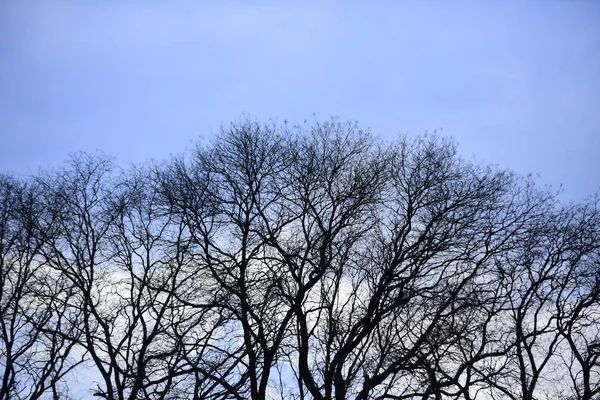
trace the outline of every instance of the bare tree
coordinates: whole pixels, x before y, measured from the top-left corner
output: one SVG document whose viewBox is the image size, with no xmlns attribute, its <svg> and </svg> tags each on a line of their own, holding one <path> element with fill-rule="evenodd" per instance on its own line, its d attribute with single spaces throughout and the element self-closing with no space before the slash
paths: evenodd
<svg viewBox="0 0 600 400">
<path fill-rule="evenodd" d="M 357 226 L 348 225 L 349 235 L 333 245 L 327 257 L 319 260 L 327 271 L 319 295 L 319 306 L 307 312 L 317 312 L 316 323 L 299 346 L 306 355 L 315 354 L 314 366 L 306 369 L 303 376 L 313 398 L 400 398 L 452 396 L 461 392 L 455 385 L 461 366 L 453 356 L 459 344 L 472 329 L 469 318 L 481 304 L 480 284 L 498 254 L 504 250 L 510 237 L 518 233 L 529 212 L 512 205 L 510 201 L 516 182 L 506 173 L 480 169 L 457 159 L 453 143 L 427 137 L 416 141 L 402 140 L 386 155 L 370 153 L 371 160 L 385 160 L 387 167 L 363 187 L 376 193 L 361 197 L 360 188 L 348 184 L 340 185 L 349 194 L 332 193 L 321 206 L 345 216 L 343 205 L 336 204 L 334 200 L 362 198 L 376 200 L 376 209 L 358 219 Z M 363 179 L 377 169 L 374 161 L 365 170 L 345 159 L 343 165 Z M 317 216 L 326 221 L 337 221 L 336 214 Z M 329 154 L 340 154 L 340 148 L 334 148 Z M 360 208 L 355 208 L 352 217 L 360 215 Z M 386 183 L 377 189 L 377 181 Z"/>
<path fill-rule="evenodd" d="M 230 131 L 221 136 L 211 149 L 198 148 L 190 166 L 186 168 L 181 163 L 172 167 L 172 176 L 177 184 L 169 183 L 169 196 L 181 214 L 193 240 L 199 251 L 197 256 L 210 274 L 210 281 L 215 288 L 215 299 L 223 316 L 230 320 L 228 327 L 228 340 L 221 339 L 212 352 L 218 368 L 198 367 L 202 379 L 211 378 L 219 387 L 225 397 L 261 399 L 266 397 L 272 368 L 277 361 L 278 351 L 288 332 L 293 316 L 291 308 L 282 304 L 281 287 L 286 278 L 280 262 L 271 258 L 265 242 L 267 237 L 284 235 L 285 226 L 291 216 L 282 204 L 281 177 L 290 161 L 286 158 L 284 138 L 277 134 L 274 126 L 245 123 L 240 125 L 232 125 Z"/>
<path fill-rule="evenodd" d="M 63 282 L 52 277 L 47 266 L 39 256 L 41 244 L 40 229 L 44 229 L 45 211 L 37 200 L 39 193 L 35 186 L 28 185 L 6 176 L 0 176 L 0 316 L 0 323 L 2 382 L 0 389 L 0 399 L 36 399 L 48 393 L 57 399 L 64 390 L 60 384 L 61 379 L 80 362 L 80 358 L 70 357 L 75 343 L 65 339 L 65 335 L 76 335 L 73 323 L 78 313 L 70 313 L 65 306 L 65 299 L 71 294 L 71 288 Z"/>
<path fill-rule="evenodd" d="M 590 400 L 600 395 L 600 219 L 598 208 L 598 198 L 588 203 L 569 208 L 562 213 L 561 224 L 559 228 L 560 236 L 555 242 L 562 252 L 558 258 L 560 265 L 558 273 L 554 278 L 552 290 L 555 294 L 555 318 L 557 331 L 565 347 L 558 352 L 565 363 L 563 370 L 567 370 L 572 383 L 571 391 L 567 393 L 568 398 Z"/>
<path fill-rule="evenodd" d="M 85 349 L 88 359 L 99 380 L 93 390 L 93 395 L 109 399 L 170 398 L 191 371 L 189 360 L 197 349 L 189 347 L 199 341 L 193 337 L 209 329 L 210 321 L 204 319 L 204 310 L 188 306 L 189 298 L 203 292 L 195 287 L 200 277 L 182 224 L 170 210 L 152 176 L 152 169 L 133 169 L 119 178 L 113 173 L 110 160 L 100 155 L 91 156 L 82 154 L 73 157 L 66 168 L 38 180 L 45 189 L 46 202 L 57 223 L 57 234 L 45 241 L 42 251 L 45 261 L 63 279 L 75 288 L 68 301 L 70 309 L 80 312 L 82 336 L 69 338 Z"/>
</svg>

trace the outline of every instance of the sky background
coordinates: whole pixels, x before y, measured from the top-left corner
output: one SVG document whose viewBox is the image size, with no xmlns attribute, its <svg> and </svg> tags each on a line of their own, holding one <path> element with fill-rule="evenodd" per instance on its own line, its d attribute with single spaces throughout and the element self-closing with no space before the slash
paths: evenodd
<svg viewBox="0 0 600 400">
<path fill-rule="evenodd" d="M 67 1 L 0 0 L 0 171 L 24 176 L 42 167 L 56 167 L 72 152 L 101 150 L 116 157 L 122 163 L 162 160 L 191 146 L 198 137 L 210 139 L 225 125 L 245 114 L 260 120 L 271 118 L 297 123 L 309 118 L 326 119 L 332 116 L 353 120 L 386 138 L 398 133 L 417 134 L 438 128 L 458 141 L 462 155 L 520 172 L 540 174 L 540 183 L 564 187 L 563 199 L 579 201 L 600 190 L 600 0 L 512 1 L 355 1 L 238 2 L 93 0 Z"/>
</svg>

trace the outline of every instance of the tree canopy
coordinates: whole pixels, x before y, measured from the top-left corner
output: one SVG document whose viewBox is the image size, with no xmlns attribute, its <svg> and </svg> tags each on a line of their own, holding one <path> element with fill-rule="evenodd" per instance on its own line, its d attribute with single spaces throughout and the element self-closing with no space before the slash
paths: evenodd
<svg viewBox="0 0 600 400">
<path fill-rule="evenodd" d="M 162 162 L 120 169 L 103 154 L 74 154 L 63 167 L 23 179 L 0 174 L 0 399 L 73 399 L 75 377 L 85 376 L 86 394 L 110 400 L 159 399 L 587 399 L 600 397 L 600 220 L 598 195 L 578 204 L 565 204 L 533 180 L 502 169 L 462 159 L 453 140 L 432 134 L 383 141 L 354 124 L 332 120 L 294 127 L 246 120 L 226 126 L 213 142 Z"/>
</svg>

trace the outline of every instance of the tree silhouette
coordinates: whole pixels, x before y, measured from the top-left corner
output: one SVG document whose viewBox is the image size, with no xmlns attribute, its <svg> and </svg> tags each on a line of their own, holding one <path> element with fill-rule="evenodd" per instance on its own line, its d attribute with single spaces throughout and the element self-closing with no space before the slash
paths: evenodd
<svg viewBox="0 0 600 400">
<path fill-rule="evenodd" d="M 72 391 L 70 378 L 83 371 L 90 375 L 87 394 L 107 399 L 544 399 L 592 399 L 600 395 L 600 222 L 597 197 L 580 204 L 562 204 L 553 193 L 538 187 L 533 179 L 461 159 L 454 141 L 433 134 L 382 141 L 356 125 L 335 120 L 293 126 L 244 120 L 224 128 L 213 142 L 164 162 L 118 170 L 107 156 L 76 153 L 63 168 L 23 180 L 3 176 L 0 180 L 1 352 L 1 398 L 64 398 Z"/>
</svg>

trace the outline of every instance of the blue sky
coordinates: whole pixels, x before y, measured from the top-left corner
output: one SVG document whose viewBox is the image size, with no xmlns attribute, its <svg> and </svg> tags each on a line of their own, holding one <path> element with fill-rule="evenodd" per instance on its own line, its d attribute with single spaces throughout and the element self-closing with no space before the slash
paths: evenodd
<svg viewBox="0 0 600 400">
<path fill-rule="evenodd" d="M 245 113 L 262 120 L 270 118 L 300 122 L 315 115 L 321 120 L 333 115 L 354 120 L 383 136 L 443 128 L 443 133 L 457 138 L 462 154 L 523 173 L 539 173 L 541 184 L 564 185 L 564 199 L 580 200 L 600 189 L 600 2 L 595 0 L 517 1 L 408 1 L 270 2 L 132 1 L 46 1 L 2 0 L 0 4 L 0 171 L 24 174 L 60 164 L 70 152 L 103 150 L 124 163 L 165 158 L 190 146 L 199 137 L 210 138 L 225 124 Z"/>
</svg>

